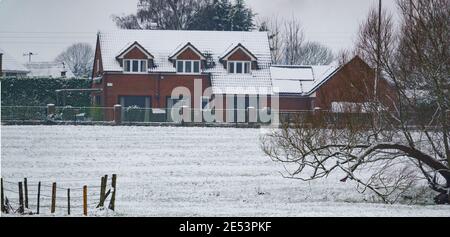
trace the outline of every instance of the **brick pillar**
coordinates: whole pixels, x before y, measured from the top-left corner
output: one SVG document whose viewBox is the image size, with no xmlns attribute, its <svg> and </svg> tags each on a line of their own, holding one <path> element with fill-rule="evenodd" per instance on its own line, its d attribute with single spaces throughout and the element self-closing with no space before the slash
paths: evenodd
<svg viewBox="0 0 450 237">
<path fill-rule="evenodd" d="M 122 121 L 122 106 L 118 104 L 116 105 L 114 105 L 114 121 L 116 125 L 120 125 Z"/>
<path fill-rule="evenodd" d="M 54 104 L 47 104 L 47 116 L 54 115 L 56 112 L 56 108 Z"/>
</svg>

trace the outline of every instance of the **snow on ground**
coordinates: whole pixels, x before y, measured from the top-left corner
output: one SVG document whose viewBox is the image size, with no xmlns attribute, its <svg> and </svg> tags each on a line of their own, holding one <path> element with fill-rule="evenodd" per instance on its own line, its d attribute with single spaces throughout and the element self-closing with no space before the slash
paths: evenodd
<svg viewBox="0 0 450 237">
<path fill-rule="evenodd" d="M 81 187 L 85 184 L 89 185 L 89 202 L 91 207 L 95 204 L 98 192 L 95 186 L 99 185 L 101 175 L 117 173 L 117 191 L 116 212 L 96 211 L 90 208 L 90 215 L 137 216 L 450 216 L 450 206 L 428 206 L 386 205 L 366 202 L 372 197 L 358 194 L 353 183 L 341 183 L 337 177 L 308 182 L 282 178 L 279 172 L 283 171 L 283 167 L 273 162 L 261 152 L 259 140 L 261 129 L 148 127 L 57 126 L 1 126 L 1 175 L 7 182 L 17 182 L 27 177 L 30 184 L 30 209 L 35 208 L 36 182 L 43 181 L 43 195 L 50 196 L 50 183 L 57 180 L 58 186 L 63 189 L 58 190 L 57 215 L 66 215 L 65 188 L 72 187 L 72 215 L 81 215 Z M 6 183 L 6 194 L 13 202 L 16 197 L 17 184 Z M 48 215 L 49 198 L 44 196 L 41 201 L 41 213 Z"/>
</svg>

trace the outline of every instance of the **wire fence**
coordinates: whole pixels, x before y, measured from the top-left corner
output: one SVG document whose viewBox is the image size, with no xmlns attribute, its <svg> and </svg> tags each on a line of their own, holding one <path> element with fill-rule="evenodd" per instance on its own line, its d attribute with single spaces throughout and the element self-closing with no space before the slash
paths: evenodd
<svg viewBox="0 0 450 237">
<path fill-rule="evenodd" d="M 113 122 L 120 118 L 120 123 L 136 124 L 147 123 L 197 123 L 201 124 L 214 123 L 250 123 L 263 124 L 276 123 L 283 124 L 298 123 L 299 121 L 326 126 L 330 125 L 365 124 L 369 121 L 373 121 L 373 116 L 380 116 L 389 117 L 382 114 L 378 114 L 359 112 L 340 112 L 325 110 L 276 110 L 267 107 L 263 108 L 257 108 L 251 107 L 245 108 L 223 109 L 200 109 L 187 107 L 173 108 L 141 108 L 136 106 L 126 107 L 120 107 L 119 111 L 112 107 L 87 107 L 55 106 L 51 107 L 47 106 L 1 106 L 1 120 L 6 122 L 10 121 L 71 122 L 81 123 L 86 122 Z M 427 124 L 429 119 L 435 117 L 435 110 L 417 112 L 405 111 L 402 115 L 402 121 L 405 121 L 408 125 Z M 450 121 L 450 111 L 446 111 L 446 119 Z M 384 120 L 390 123 L 395 123 L 398 121 L 386 119 Z M 440 122 L 435 120 L 434 123 Z"/>
<path fill-rule="evenodd" d="M 103 176 L 98 180 L 100 185 L 83 185 L 74 187 L 64 186 L 59 186 L 57 182 L 42 181 L 36 182 L 29 182 L 26 177 L 23 181 L 15 182 L 9 181 L 1 178 L 1 211 L 6 214 L 29 215 L 83 215 L 87 216 L 90 211 L 107 208 L 115 210 L 115 202 L 116 184 L 117 176 L 113 174 L 108 182 L 108 175 Z M 94 183 L 93 179 L 88 183 Z M 69 180 L 64 180 L 67 184 Z M 108 199 L 110 203 L 106 203 Z"/>
</svg>

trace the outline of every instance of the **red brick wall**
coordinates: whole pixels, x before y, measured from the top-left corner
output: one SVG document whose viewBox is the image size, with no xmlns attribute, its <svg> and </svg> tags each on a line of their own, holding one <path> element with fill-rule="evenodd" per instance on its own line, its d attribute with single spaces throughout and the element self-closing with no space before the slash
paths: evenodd
<svg viewBox="0 0 450 237">
<path fill-rule="evenodd" d="M 147 57 L 139 48 L 135 47 L 132 50 L 125 55 L 124 56 L 125 59 L 148 59 Z"/>
<path fill-rule="evenodd" d="M 239 49 L 231 55 L 229 56 L 228 61 L 250 61 L 251 59 L 252 58 L 248 56 L 243 50 Z"/>
<path fill-rule="evenodd" d="M 166 108 L 166 97 L 171 95 L 173 89 L 177 87 L 187 87 L 191 92 L 191 96 L 194 97 L 194 79 L 201 79 L 203 90 L 210 86 L 208 76 L 204 75 L 180 75 L 172 74 L 164 75 L 164 79 L 158 79 L 159 75 L 157 74 L 106 74 L 102 83 L 104 88 L 105 102 L 104 106 L 111 107 L 119 103 L 119 96 L 152 96 L 152 108 Z M 113 87 L 107 87 L 107 83 L 112 83 Z M 194 102 L 192 97 L 192 107 Z"/>
<path fill-rule="evenodd" d="M 199 55 L 191 49 L 190 48 L 186 48 L 182 53 L 178 55 L 177 59 L 184 60 L 199 60 L 201 59 Z"/>
<path fill-rule="evenodd" d="M 338 71 L 336 74 L 317 90 L 315 102 L 315 106 L 325 110 L 330 110 L 332 102 L 344 102 L 363 103 L 369 101 L 373 98 L 374 90 L 375 72 L 365 62 L 358 57 L 356 57 Z M 390 94 L 392 90 L 388 83 L 384 80 L 380 80 L 378 85 L 378 94 L 383 96 Z"/>
<path fill-rule="evenodd" d="M 281 112 L 286 111 L 301 111 L 310 110 L 313 108 L 312 107 L 311 103 L 312 99 L 307 97 L 293 96 L 280 96 L 279 101 L 279 108 Z"/>
</svg>

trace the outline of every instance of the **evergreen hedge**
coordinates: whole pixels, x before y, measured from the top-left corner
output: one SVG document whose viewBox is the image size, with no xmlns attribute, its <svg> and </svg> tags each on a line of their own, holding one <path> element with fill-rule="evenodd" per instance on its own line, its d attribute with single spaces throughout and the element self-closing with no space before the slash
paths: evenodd
<svg viewBox="0 0 450 237">
<path fill-rule="evenodd" d="M 87 89 L 91 88 L 91 80 L 85 79 L 48 78 L 23 78 L 7 77 L 5 78 L 1 78 L 1 106 L 45 106 L 48 104 L 53 104 L 61 106 L 64 105 L 69 105 L 75 107 L 87 107 L 91 106 L 90 93 L 88 92 L 60 92 L 57 99 L 56 89 Z"/>
</svg>

